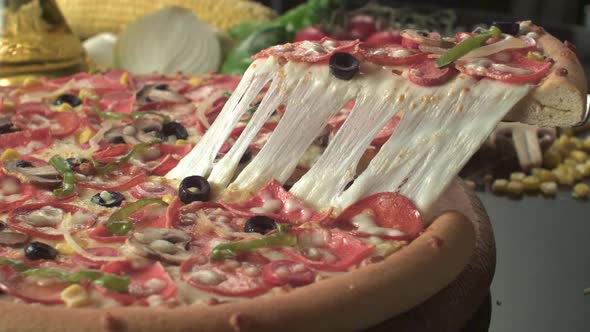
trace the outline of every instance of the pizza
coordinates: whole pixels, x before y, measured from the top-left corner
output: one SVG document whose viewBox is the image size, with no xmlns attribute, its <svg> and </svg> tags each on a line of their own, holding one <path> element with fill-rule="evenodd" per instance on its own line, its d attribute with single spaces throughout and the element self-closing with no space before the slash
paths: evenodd
<svg viewBox="0 0 590 332">
<path fill-rule="evenodd" d="M 456 174 L 502 117 L 543 124 L 571 124 L 580 120 L 584 106 L 577 98 L 586 94 L 583 74 L 572 50 L 530 22 L 498 25 L 487 30 L 442 37 L 435 32 L 402 31 L 399 41 L 380 47 L 326 38 L 275 46 L 259 53 L 243 78 L 223 75 L 137 75 L 116 71 L 93 75 L 85 73 L 1 89 L 0 144 L 0 318 L 0 328 L 15 331 L 64 331 L 86 329 L 90 331 L 289 330 L 353 330 L 368 327 L 420 304 L 450 283 L 462 270 L 473 253 L 476 229 L 459 207 L 438 201 Z"/>
</svg>

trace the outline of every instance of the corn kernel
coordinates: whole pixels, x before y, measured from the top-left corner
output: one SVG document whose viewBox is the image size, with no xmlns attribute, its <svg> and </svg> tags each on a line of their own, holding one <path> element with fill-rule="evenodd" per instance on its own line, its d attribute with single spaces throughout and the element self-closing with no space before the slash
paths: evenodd
<svg viewBox="0 0 590 332">
<path fill-rule="evenodd" d="M 12 160 L 16 159 L 20 157 L 20 153 L 17 151 L 11 148 L 7 148 L 9 149 L 4 150 L 0 156 L 0 161 Z"/>
<path fill-rule="evenodd" d="M 514 172 L 510 174 L 510 180 L 513 181 L 522 181 L 526 176 L 526 174 L 522 172 Z"/>
<path fill-rule="evenodd" d="M 28 87 L 32 87 L 40 85 L 41 81 L 37 78 L 32 76 L 29 76 L 25 78 L 23 82 L 23 87 L 28 88 Z"/>
<path fill-rule="evenodd" d="M 577 161 L 571 158 L 568 157 L 564 159 L 562 163 L 564 165 L 575 167 L 578 163 Z"/>
<path fill-rule="evenodd" d="M 516 181 L 510 181 L 507 186 L 507 189 L 508 193 L 515 195 L 519 195 L 523 193 L 524 189 L 522 182 Z"/>
<path fill-rule="evenodd" d="M 193 86 L 197 86 L 201 84 L 204 81 L 200 78 L 194 77 L 189 80 L 189 84 Z"/>
<path fill-rule="evenodd" d="M 491 189 L 496 193 L 503 193 L 507 191 L 508 184 L 509 184 L 508 180 L 504 179 L 496 179 L 493 183 Z"/>
<path fill-rule="evenodd" d="M 476 187 L 476 183 L 474 181 L 468 180 L 464 180 L 464 182 L 468 188 L 472 189 L 473 191 Z"/>
<path fill-rule="evenodd" d="M 557 183 L 553 181 L 548 181 L 550 182 L 545 182 L 541 183 L 540 188 L 541 192 L 546 195 L 555 195 L 557 192 Z"/>
<path fill-rule="evenodd" d="M 581 139 L 577 137 L 574 136 L 569 138 L 570 144 L 575 148 L 573 149 L 580 150 L 582 147 L 582 143 L 583 143 Z"/>
<path fill-rule="evenodd" d="M 585 164 L 580 164 L 576 165 L 576 171 L 580 174 L 582 178 L 589 177 L 590 177 L 590 164 L 589 166 L 586 162 Z"/>
<path fill-rule="evenodd" d="M 162 201 L 166 202 L 167 204 L 171 204 L 171 203 L 173 199 L 173 197 L 171 195 L 167 194 L 162 196 Z"/>
<path fill-rule="evenodd" d="M 120 83 L 124 85 L 127 85 L 128 83 L 129 76 L 128 72 L 123 72 L 123 73 L 120 78 Z"/>
<path fill-rule="evenodd" d="M 91 129 L 86 129 L 79 134 L 78 138 L 78 142 L 81 144 L 83 144 L 89 141 L 94 135 L 94 134 Z"/>
<path fill-rule="evenodd" d="M 569 171 L 568 166 L 562 166 L 564 167 L 559 167 L 555 169 L 552 171 L 556 177 L 557 178 L 557 182 L 562 185 L 572 185 L 575 181 L 575 177 L 573 173 Z"/>
<path fill-rule="evenodd" d="M 540 172 L 536 175 L 540 180 L 542 182 L 552 181 L 556 181 L 557 178 L 556 178 L 555 174 L 548 170 L 544 169 L 540 169 Z"/>
<path fill-rule="evenodd" d="M 570 152 L 570 157 L 578 162 L 584 162 L 588 160 L 589 158 L 588 154 L 586 152 L 579 150 L 574 150 Z"/>
<path fill-rule="evenodd" d="M 572 194 L 573 197 L 578 198 L 587 198 L 590 194 L 590 188 L 587 184 L 582 182 L 583 183 L 578 183 L 574 186 Z"/>
<path fill-rule="evenodd" d="M 582 143 L 582 148 L 587 151 L 590 151 L 590 136 L 587 136 Z"/>
<path fill-rule="evenodd" d="M 191 144 L 188 140 L 178 139 L 177 141 L 176 139 L 175 145 L 184 145 Z"/>
<path fill-rule="evenodd" d="M 66 243 L 64 242 L 60 242 L 55 245 L 55 249 L 61 254 L 66 255 L 72 255 L 75 253 L 76 253 L 74 249 Z"/>
<path fill-rule="evenodd" d="M 522 181 L 523 189 L 526 191 L 537 191 L 539 188 L 541 182 L 540 181 L 536 176 L 526 176 Z"/>
<path fill-rule="evenodd" d="M 73 111 L 73 109 L 71 105 L 67 103 L 61 103 L 56 109 L 57 112 L 69 112 Z"/>
<path fill-rule="evenodd" d="M 78 97 L 82 100 L 88 99 L 92 100 L 96 100 L 100 98 L 99 97 L 93 90 L 85 88 L 81 89 L 78 95 Z"/>
<path fill-rule="evenodd" d="M 558 150 L 552 148 L 545 150 L 543 157 L 543 163 L 546 168 L 554 168 L 558 166 L 562 161 L 562 157 Z"/>
<path fill-rule="evenodd" d="M 61 298 L 64 302 L 66 306 L 70 308 L 86 306 L 90 303 L 89 295 L 85 288 L 77 284 L 73 284 L 62 291 L 60 295 Z"/>
<path fill-rule="evenodd" d="M 559 131 L 560 135 L 570 136 L 574 136 L 574 132 L 573 128 L 569 127 L 565 128 L 559 128 Z"/>
</svg>

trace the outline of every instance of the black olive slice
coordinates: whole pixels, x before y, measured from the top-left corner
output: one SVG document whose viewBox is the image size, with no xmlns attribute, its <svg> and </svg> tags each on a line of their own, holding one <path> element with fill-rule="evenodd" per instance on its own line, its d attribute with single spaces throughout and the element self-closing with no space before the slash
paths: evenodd
<svg viewBox="0 0 590 332">
<path fill-rule="evenodd" d="M 170 136 L 175 136 L 177 140 L 178 139 L 182 139 L 184 140 L 188 138 L 188 133 L 185 127 L 181 124 L 177 122 L 173 121 L 163 124 L 162 129 L 162 134 L 163 138 L 167 138 Z"/>
<path fill-rule="evenodd" d="M 513 35 L 517 35 L 518 34 L 520 30 L 520 26 L 519 24 L 515 22 L 505 21 L 494 21 L 493 20 L 492 25 L 497 27 L 498 28 L 502 31 L 502 33 Z"/>
<path fill-rule="evenodd" d="M 210 186 L 207 180 L 200 176 L 190 176 L 183 179 L 179 187 L 179 197 L 182 202 L 187 204 L 192 202 L 199 201 L 207 201 L 210 196 Z"/>
<path fill-rule="evenodd" d="M 53 104 L 57 106 L 66 103 L 73 107 L 74 107 L 78 106 L 82 104 L 82 102 L 78 96 L 71 94 L 66 93 L 61 95 L 57 97 L 53 103 Z"/>
<path fill-rule="evenodd" d="M 256 233 L 265 234 L 276 229 L 277 227 L 275 220 L 271 218 L 264 216 L 255 216 L 247 220 L 244 227 L 244 231 L 248 233 Z"/>
<path fill-rule="evenodd" d="M 117 207 L 121 205 L 125 198 L 121 193 L 112 191 L 103 191 L 96 194 L 90 199 L 91 202 L 100 206 L 112 208 L 110 207 Z"/>
<path fill-rule="evenodd" d="M 31 260 L 50 259 L 55 259 L 58 253 L 56 249 L 47 244 L 40 242 L 31 242 L 25 246 L 24 251 L 26 258 Z"/>
<path fill-rule="evenodd" d="M 67 158 L 66 161 L 70 166 L 70 167 L 74 167 L 79 166 L 84 163 L 90 162 L 91 161 L 85 158 L 69 157 L 71 158 Z"/>
<path fill-rule="evenodd" d="M 329 64 L 330 71 L 334 77 L 343 80 L 350 80 L 359 72 L 360 64 L 359 60 L 350 54 L 341 52 L 337 52 L 330 57 Z"/>
<path fill-rule="evenodd" d="M 18 160 L 15 162 L 15 166 L 19 168 L 31 168 L 35 166 L 30 162 L 25 160 L 24 160 Z"/>
<path fill-rule="evenodd" d="M 168 84 L 162 83 L 160 84 L 158 84 L 154 86 L 155 89 L 160 90 L 168 90 L 169 86 Z"/>
</svg>

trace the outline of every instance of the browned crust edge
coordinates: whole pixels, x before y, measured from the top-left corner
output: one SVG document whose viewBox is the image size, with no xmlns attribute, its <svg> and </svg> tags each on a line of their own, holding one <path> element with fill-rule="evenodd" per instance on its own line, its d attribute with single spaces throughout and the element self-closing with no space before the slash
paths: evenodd
<svg viewBox="0 0 590 332">
<path fill-rule="evenodd" d="M 122 307 L 106 309 L 73 309 L 6 303 L 0 304 L 0 330 L 19 332 L 43 331 L 48 332 L 81 331 L 89 332 L 122 331 L 234 331 L 352 331 L 373 325 L 390 317 L 404 312 L 424 301 L 441 290 L 458 276 L 472 256 L 475 245 L 475 231 L 471 222 L 459 212 L 450 211 L 439 216 L 424 233 L 407 246 L 384 261 L 298 289 L 286 294 L 212 306 L 202 305 L 170 309 L 160 308 Z"/>
<path fill-rule="evenodd" d="M 537 40 L 538 45 L 548 56 L 554 60 L 554 64 L 546 78 L 506 116 L 504 120 L 517 121 L 543 127 L 551 127 L 560 126 L 567 127 L 578 123 L 583 120 L 586 110 L 587 83 L 584 71 L 574 52 L 559 40 L 550 34 L 545 32 Z M 565 68 L 567 75 L 563 75 Z"/>
</svg>

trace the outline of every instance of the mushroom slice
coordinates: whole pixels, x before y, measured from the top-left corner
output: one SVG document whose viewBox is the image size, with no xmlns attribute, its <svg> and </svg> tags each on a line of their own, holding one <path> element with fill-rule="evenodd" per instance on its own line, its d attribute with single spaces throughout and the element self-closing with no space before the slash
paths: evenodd
<svg viewBox="0 0 590 332">
<path fill-rule="evenodd" d="M 9 116 L 2 116 L 4 117 L 0 117 L 0 134 L 7 133 L 13 131 L 14 128 L 12 123 L 11 121 L 11 117 Z"/>
<path fill-rule="evenodd" d="M 454 43 L 444 40 L 440 37 L 438 38 L 434 37 L 427 32 L 410 29 L 401 31 L 401 36 L 404 38 L 421 45 L 426 45 L 444 48 L 449 48 L 455 45 Z"/>
<path fill-rule="evenodd" d="M 179 264 L 185 261 L 190 257 L 190 253 L 186 249 L 188 243 L 191 239 L 190 235 L 182 231 L 176 229 L 160 228 L 147 228 L 141 231 L 133 233 L 126 241 L 126 245 L 132 253 L 143 257 L 160 259 L 171 264 Z"/>
<path fill-rule="evenodd" d="M 19 166 L 19 160 L 9 160 L 4 162 L 4 169 L 6 174 L 14 176 L 20 179 L 21 181 L 37 185 L 52 188 L 59 187 L 62 182 L 60 175 L 52 166 L 26 167 Z"/>
<path fill-rule="evenodd" d="M 28 240 L 29 236 L 25 234 L 21 233 L 11 232 L 0 232 L 0 245 L 11 246 L 17 246 L 25 244 Z"/>
<path fill-rule="evenodd" d="M 145 143 L 152 141 L 157 138 L 159 138 L 162 131 L 163 121 L 161 117 L 154 115 L 150 114 L 142 115 L 135 119 L 133 126 L 136 130 L 135 137 L 140 141 Z"/>
<path fill-rule="evenodd" d="M 139 104 L 143 104 L 153 102 L 160 102 L 167 101 L 177 103 L 186 103 L 190 101 L 190 100 L 183 96 L 173 91 L 168 90 L 168 87 L 164 85 L 158 85 L 148 84 L 141 88 L 136 94 L 137 100 Z"/>
<path fill-rule="evenodd" d="M 141 143 L 135 138 L 136 131 L 133 126 L 126 125 L 124 126 L 115 127 L 105 132 L 104 137 L 105 140 L 112 143 L 117 144 L 125 143 L 130 144 L 137 144 Z"/>
</svg>

